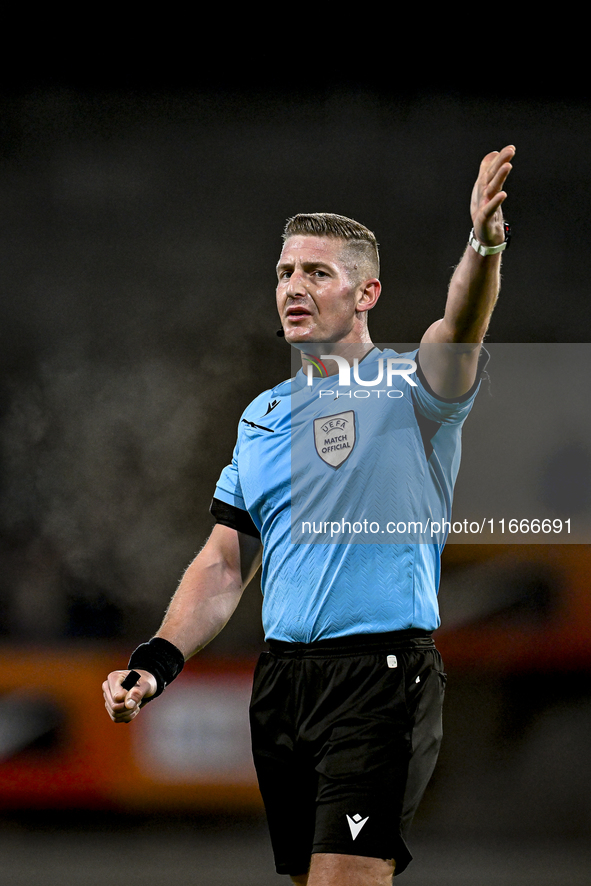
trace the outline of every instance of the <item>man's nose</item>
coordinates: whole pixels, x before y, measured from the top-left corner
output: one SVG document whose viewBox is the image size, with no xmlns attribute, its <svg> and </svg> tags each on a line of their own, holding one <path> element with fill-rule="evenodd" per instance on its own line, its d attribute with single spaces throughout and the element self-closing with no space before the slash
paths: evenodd
<svg viewBox="0 0 591 886">
<path fill-rule="evenodd" d="M 291 296 L 307 296 L 307 291 L 305 285 L 304 275 L 299 270 L 294 270 L 290 275 L 286 292 Z"/>
</svg>

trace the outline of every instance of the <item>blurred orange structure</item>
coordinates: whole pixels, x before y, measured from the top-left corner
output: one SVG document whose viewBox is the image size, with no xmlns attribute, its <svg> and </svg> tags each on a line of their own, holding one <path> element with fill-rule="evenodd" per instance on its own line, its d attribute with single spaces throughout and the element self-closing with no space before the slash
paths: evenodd
<svg viewBox="0 0 591 886">
<path fill-rule="evenodd" d="M 0 652 L 0 809 L 44 808 L 117 809 L 127 810 L 213 808 L 249 809 L 261 806 L 248 740 L 248 714 L 252 661 L 190 661 L 175 684 L 174 691 L 145 709 L 136 724 L 114 725 L 105 712 L 101 691 L 102 681 L 115 664 L 126 659 L 120 650 L 92 651 L 76 645 L 53 649 L 26 650 L 6 647 Z"/>
<path fill-rule="evenodd" d="M 456 669 L 491 669 L 505 671 L 560 669 L 573 670 L 591 667 L 591 545 L 563 545 L 463 546 L 451 545 L 445 550 L 444 557 L 448 567 L 464 565 L 468 562 L 500 557 L 514 566 L 515 570 L 542 569 L 552 576 L 556 592 L 556 601 L 550 613 L 542 620 L 520 618 L 486 619 L 454 629 L 446 629 L 445 624 L 436 634 L 437 644 L 447 665 Z"/>
<path fill-rule="evenodd" d="M 153 705 L 148 705 L 136 723 L 115 726 L 105 713 L 100 686 L 109 670 L 126 659 L 127 650 L 86 643 L 39 649 L 4 646 L 0 651 L 0 809 L 80 809 L 127 810 L 258 809 L 261 805 L 250 755 L 248 731 L 248 704 L 254 659 L 214 660 L 204 655 L 191 660 L 172 688 Z M 500 557 L 517 569 L 529 565 L 550 570 L 557 590 L 556 604 L 543 620 L 486 618 L 451 629 L 437 631 L 437 642 L 449 670 L 506 673 L 551 670 L 578 671 L 591 668 L 591 548 L 575 545 L 451 546 L 445 554 L 451 572 L 471 562 Z"/>
</svg>

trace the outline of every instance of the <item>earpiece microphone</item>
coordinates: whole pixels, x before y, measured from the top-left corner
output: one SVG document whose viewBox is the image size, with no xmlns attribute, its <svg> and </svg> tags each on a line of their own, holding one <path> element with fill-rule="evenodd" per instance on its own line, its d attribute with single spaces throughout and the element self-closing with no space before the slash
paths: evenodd
<svg viewBox="0 0 591 886">
<path fill-rule="evenodd" d="M 285 334 L 282 328 L 276 332 L 277 337 L 284 337 L 285 335 Z"/>
</svg>

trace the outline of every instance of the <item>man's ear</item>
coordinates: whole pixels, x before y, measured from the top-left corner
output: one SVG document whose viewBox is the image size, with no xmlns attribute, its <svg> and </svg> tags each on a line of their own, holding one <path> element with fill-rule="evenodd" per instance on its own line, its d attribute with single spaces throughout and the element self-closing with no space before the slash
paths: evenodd
<svg viewBox="0 0 591 886">
<path fill-rule="evenodd" d="M 375 305 L 380 297 L 381 289 L 381 282 L 376 278 L 370 278 L 360 285 L 358 301 L 356 307 L 357 312 L 363 312 L 371 310 Z"/>
</svg>

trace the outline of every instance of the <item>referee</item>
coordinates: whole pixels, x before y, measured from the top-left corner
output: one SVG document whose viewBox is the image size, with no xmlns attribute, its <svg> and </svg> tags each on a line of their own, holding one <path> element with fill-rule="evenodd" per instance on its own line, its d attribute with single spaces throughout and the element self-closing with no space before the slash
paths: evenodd
<svg viewBox="0 0 591 886">
<path fill-rule="evenodd" d="M 230 619 L 246 586 L 262 562 L 263 620 L 269 651 L 262 654 L 255 673 L 250 715 L 254 758 L 269 825 L 277 871 L 307 886 L 373 886 L 390 883 L 412 860 L 406 841 L 408 827 L 434 768 L 439 749 L 445 674 L 431 635 L 439 624 L 437 594 L 444 529 L 432 537 L 377 538 L 356 534 L 356 527 L 383 526 L 382 517 L 403 514 L 417 526 L 431 519 L 441 528 L 450 517 L 453 488 L 459 464 L 461 428 L 476 395 L 486 354 L 481 347 L 499 291 L 501 255 L 509 240 L 501 209 L 515 148 L 510 145 L 483 158 L 471 198 L 472 233 L 450 283 L 444 317 L 428 327 L 418 351 L 402 356 L 373 346 L 366 320 L 380 294 L 378 245 L 371 231 L 349 218 L 325 213 L 298 215 L 288 221 L 277 271 L 277 307 L 286 341 L 302 352 L 302 371 L 254 400 L 242 415 L 232 461 L 220 476 L 210 509 L 217 523 L 204 547 L 187 569 L 156 635 L 133 652 L 127 669 L 112 672 L 103 685 L 106 708 L 115 723 L 129 722 L 179 674 L 186 660 L 207 645 Z M 352 375 L 364 397 L 342 387 Z M 131 669 L 140 677 L 131 689 L 123 685 Z M 386 390 L 385 366 L 398 387 Z"/>
</svg>

